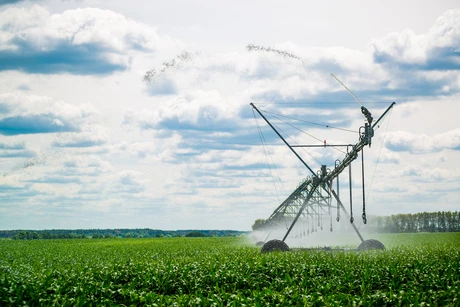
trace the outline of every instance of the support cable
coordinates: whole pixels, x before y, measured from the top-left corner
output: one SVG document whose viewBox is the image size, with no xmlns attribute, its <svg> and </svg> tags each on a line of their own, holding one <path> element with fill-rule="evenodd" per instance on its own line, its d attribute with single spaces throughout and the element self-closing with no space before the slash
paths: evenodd
<svg viewBox="0 0 460 307">
<path fill-rule="evenodd" d="M 263 110 L 261 110 L 261 111 L 271 115 L 274 116 L 284 117 L 285 118 L 295 120 L 300 122 L 307 123 L 312 125 L 321 126 L 327 128 L 328 128 L 349 132 L 356 134 L 356 131 L 348 129 L 342 128 L 324 124 L 317 123 L 309 121 L 299 119 L 295 118 L 280 114 L 277 114 L 269 111 Z"/>
<path fill-rule="evenodd" d="M 366 138 L 362 138 L 361 131 L 361 127 L 359 132 L 360 136 L 359 142 L 354 145 L 349 145 L 345 158 L 328 174 L 324 169 L 327 165 L 321 165 L 321 173 L 315 173 L 302 159 L 296 152 L 293 147 L 281 135 L 257 108 L 251 102 L 251 105 L 290 149 L 301 161 L 313 175 L 309 181 L 301 184 L 291 196 L 278 207 L 280 208 L 284 206 L 284 212 L 289 206 L 289 201 L 301 200 L 300 207 L 301 208 L 290 208 L 289 214 L 293 214 L 297 211 L 294 218 L 283 239 L 283 243 L 289 235 L 304 210 L 308 213 L 309 209 L 312 211 L 311 220 L 312 226 L 312 231 L 317 232 L 319 227 L 323 228 L 323 210 L 326 214 L 325 206 L 331 207 L 329 202 L 320 204 L 321 198 L 324 199 L 323 195 L 316 190 L 323 188 L 329 196 L 333 195 L 336 199 L 339 207 L 344 211 L 345 215 L 348 215 L 340 200 L 333 190 L 328 191 L 325 186 L 326 181 L 332 188 L 332 182 L 348 165 L 349 171 L 350 216 L 348 216 L 353 227 L 362 241 L 363 241 L 354 223 L 353 212 L 353 190 L 351 162 L 357 158 L 358 153 L 362 150 L 365 145 L 370 145 L 373 134 L 373 128 L 377 126 L 380 120 L 385 116 L 395 103 L 390 106 L 378 120 L 371 125 L 372 121 L 372 117 L 369 111 L 365 107 L 361 106 L 361 111 L 366 117 L 368 122 L 365 127 L 365 134 Z M 366 199 L 364 181 L 364 157 L 362 154 L 363 204 L 363 220 L 365 217 L 365 205 Z M 275 118 L 288 125 L 311 137 L 321 141 L 313 136 L 299 129 L 275 116 Z M 361 103 L 346 86 L 333 76 L 351 93 L 358 103 Z M 273 215 L 278 216 L 278 209 L 276 209 Z M 317 227 L 315 219 L 316 215 L 318 220 Z M 321 164 L 317 159 L 307 152 L 313 158 Z M 307 224 L 310 219 L 307 217 Z M 313 205 L 317 203 L 317 208 Z M 306 190 L 298 190 L 302 188 Z"/>
<path fill-rule="evenodd" d="M 263 134 L 259 124 L 256 116 L 254 110 L 252 110 L 253 112 L 253 114 L 257 124 L 259 135 L 262 145 L 263 145 L 264 153 L 266 157 L 272 179 L 273 184 L 275 189 L 276 197 L 277 195 L 278 202 L 280 202 L 280 200 L 276 185 L 274 177 L 272 172 L 272 168 L 267 154 L 268 148 L 266 148 L 266 143 L 265 138 Z"/>
<path fill-rule="evenodd" d="M 275 127 L 281 132 L 293 143 L 297 145 L 300 145 L 286 133 L 280 128 L 275 124 L 272 123 L 273 126 L 277 126 Z M 321 161 L 320 161 L 316 158 L 304 148 L 302 146 L 302 150 L 306 153 L 320 165 L 322 165 Z"/>
<path fill-rule="evenodd" d="M 355 96 L 349 88 L 343 83 L 333 74 L 331 73 L 330 75 L 344 87 L 354 98 L 360 105 L 361 107 L 363 106 L 359 99 Z"/>
<path fill-rule="evenodd" d="M 272 114 L 272 116 L 280 121 L 293 128 L 305 134 L 318 141 L 322 143 L 324 141 L 320 139 L 302 130 L 287 122 L 283 120 Z"/>
<path fill-rule="evenodd" d="M 299 131 L 304 134 L 305 134 L 321 143 L 325 142 L 324 141 L 324 139 L 321 139 L 314 136 L 313 135 L 306 132 L 287 122 L 276 116 L 278 115 L 271 112 L 260 110 L 263 112 L 267 113 L 271 115 L 275 118 L 289 126 Z M 338 151 L 344 154 L 345 154 L 345 152 L 335 146 L 331 145 L 329 145 L 329 146 Z M 352 130 L 348 130 L 337 128 L 335 128 L 341 130 L 348 131 L 348 132 Z M 353 131 L 353 133 L 356 133 L 356 131 Z M 323 125 L 317 124 L 318 125 L 322 126 Z M 287 117 L 285 116 L 284 116 L 282 117 Z"/>
<path fill-rule="evenodd" d="M 293 148 L 287 142 L 279 133 L 273 126 L 266 118 L 257 108 L 253 103 L 250 103 L 250 104 L 259 114 L 282 140 L 304 165 L 313 175 L 313 176 L 317 177 L 315 173 L 308 164 L 306 164 L 303 160 Z"/>
<path fill-rule="evenodd" d="M 385 141 L 385 140 L 387 133 L 393 110 L 391 108 L 387 123 L 384 135 L 383 134 L 383 139 L 382 143 L 380 147 L 379 153 L 374 170 L 371 180 L 368 190 L 367 196 L 367 200 L 369 200 L 370 195 L 373 182 L 379 162 L 381 154 Z"/>
</svg>

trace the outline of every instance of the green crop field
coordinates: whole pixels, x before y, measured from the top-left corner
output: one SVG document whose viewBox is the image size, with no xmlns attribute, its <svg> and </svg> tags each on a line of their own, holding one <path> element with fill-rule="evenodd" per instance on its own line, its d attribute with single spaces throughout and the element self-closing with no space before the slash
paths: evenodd
<svg viewBox="0 0 460 307">
<path fill-rule="evenodd" d="M 353 251 L 300 251 L 260 254 L 259 248 L 245 243 L 244 238 L 187 238 L 71 240 L 0 241 L 0 305 L 57 306 L 89 306 L 94 305 L 147 306 L 335 306 L 460 306 L 460 233 L 436 233 L 432 234 L 412 234 L 382 235 L 377 238 L 387 245 L 387 250 L 359 252 Z"/>
</svg>

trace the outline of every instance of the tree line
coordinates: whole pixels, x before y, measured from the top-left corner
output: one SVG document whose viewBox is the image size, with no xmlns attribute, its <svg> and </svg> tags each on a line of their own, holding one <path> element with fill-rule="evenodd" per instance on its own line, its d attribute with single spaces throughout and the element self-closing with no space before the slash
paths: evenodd
<svg viewBox="0 0 460 307">
<path fill-rule="evenodd" d="M 17 240 L 59 239 L 80 239 L 89 238 L 93 239 L 112 238 L 131 238 L 174 237 L 220 237 L 239 236 L 248 232 L 232 230 L 171 230 L 171 231 L 151 229 L 80 229 L 72 230 L 54 229 L 52 230 L 0 230 L 0 238 L 7 238 Z"/>
<path fill-rule="evenodd" d="M 428 232 L 460 232 L 460 212 L 456 211 L 453 212 L 449 211 L 439 211 L 437 212 L 424 212 L 412 214 L 399 214 L 388 216 L 377 216 L 370 219 L 368 227 L 371 231 L 387 233 L 405 233 Z"/>
<path fill-rule="evenodd" d="M 405 233 L 428 232 L 460 232 L 460 212 L 456 211 L 439 211 L 437 212 L 424 212 L 412 214 L 399 214 L 388 216 L 372 216 L 368 218 L 366 229 L 372 232 L 385 233 Z M 257 219 L 252 226 L 252 230 L 260 230 L 264 228 L 266 220 L 262 219 Z"/>
</svg>

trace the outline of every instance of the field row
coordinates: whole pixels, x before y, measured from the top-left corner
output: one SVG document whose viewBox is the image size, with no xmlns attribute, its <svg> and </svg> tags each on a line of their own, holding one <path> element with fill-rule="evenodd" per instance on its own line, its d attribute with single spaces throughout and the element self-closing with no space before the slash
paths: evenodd
<svg viewBox="0 0 460 307">
<path fill-rule="evenodd" d="M 381 238 L 385 243 L 393 247 L 384 251 L 362 252 L 299 252 L 260 254 L 259 249 L 243 242 L 243 238 L 190 238 L 101 240 L 0 241 L 0 304 L 39 306 L 44 305 L 67 306 L 84 305 L 127 305 L 230 306 L 240 305 L 261 306 L 289 306 L 338 305 L 393 306 L 425 303 L 435 306 L 459 306 L 460 280 L 460 233 L 426 235 L 411 238 L 403 235 Z M 404 242 L 408 240 L 415 244 L 398 246 L 389 242 L 391 238 Z"/>
</svg>

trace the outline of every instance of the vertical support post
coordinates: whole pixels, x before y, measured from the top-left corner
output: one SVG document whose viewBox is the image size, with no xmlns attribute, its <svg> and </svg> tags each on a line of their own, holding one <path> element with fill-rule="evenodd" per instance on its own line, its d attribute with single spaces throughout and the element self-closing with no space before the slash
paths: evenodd
<svg viewBox="0 0 460 307">
<path fill-rule="evenodd" d="M 312 198 L 313 194 L 318 186 L 319 182 L 319 180 L 314 180 L 314 182 L 311 189 L 307 195 L 307 196 L 302 205 L 302 206 L 291 224 L 282 241 L 284 242 L 287 237 L 296 223 L 298 219 L 302 213 L 306 206 L 310 200 Z"/>
<path fill-rule="evenodd" d="M 365 177 L 364 166 L 364 148 L 361 152 L 362 160 L 362 186 L 363 204 L 363 211 L 362 215 L 363 223 L 366 224 L 367 224 L 367 220 L 365 206 L 365 180 L 364 175 Z"/>
<path fill-rule="evenodd" d="M 332 190 L 332 195 L 334 196 L 338 203 L 341 207 L 345 214 L 348 216 L 348 213 L 340 200 L 334 190 Z M 352 226 L 355 231 L 359 237 L 362 243 L 364 240 L 359 231 L 355 225 L 356 224 L 351 223 Z"/>
<path fill-rule="evenodd" d="M 350 203 L 350 223 L 352 223 L 353 225 L 354 219 L 353 215 L 352 198 L 352 179 L 351 166 L 351 162 L 348 167 L 349 169 L 349 185 Z"/>
<path fill-rule="evenodd" d="M 337 205 L 337 214 L 336 221 L 339 222 L 340 220 L 340 208 L 338 204 Z M 339 185 L 339 173 L 336 178 L 337 178 L 337 192 L 338 198 L 340 194 Z M 336 168 L 339 163 L 340 165 L 340 161 L 338 160 L 337 160 L 335 162 L 335 166 Z M 332 186 L 331 189 L 332 191 Z"/>
</svg>

